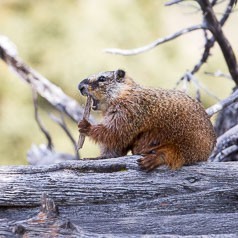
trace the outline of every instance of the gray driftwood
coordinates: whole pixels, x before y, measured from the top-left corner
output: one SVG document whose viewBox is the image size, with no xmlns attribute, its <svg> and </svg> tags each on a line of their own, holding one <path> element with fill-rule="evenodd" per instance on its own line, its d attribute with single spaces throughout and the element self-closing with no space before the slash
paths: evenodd
<svg viewBox="0 0 238 238">
<path fill-rule="evenodd" d="M 172 171 L 162 167 L 151 173 L 140 171 L 136 162 L 137 156 L 103 160 L 70 161 L 47 166 L 20 166 L 0 167 L 0 237 L 139 237 L 147 235 L 143 237 L 201 237 L 208 235 L 212 237 L 238 237 L 238 162 L 203 163 L 191 166 L 187 166 L 177 171 Z"/>
</svg>

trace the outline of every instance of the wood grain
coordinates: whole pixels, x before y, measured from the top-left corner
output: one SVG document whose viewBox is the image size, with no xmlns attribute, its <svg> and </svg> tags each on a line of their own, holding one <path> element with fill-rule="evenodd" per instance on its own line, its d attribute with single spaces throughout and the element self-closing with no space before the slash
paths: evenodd
<svg viewBox="0 0 238 238">
<path fill-rule="evenodd" d="M 184 167 L 177 171 L 172 171 L 162 167 L 151 173 L 142 172 L 137 165 L 138 156 L 128 156 L 126 157 L 103 160 L 87 160 L 73 161 L 47 166 L 20 166 L 0 167 L 0 237 L 14 237 L 13 235 L 19 235 L 17 227 L 19 224 L 23 226 L 24 234 L 34 237 L 36 233 L 43 237 L 52 229 L 61 237 L 80 237 L 80 233 L 84 237 L 139 237 L 144 234 L 159 237 L 164 237 L 171 235 L 178 237 L 186 235 L 193 237 L 212 234 L 218 237 L 236 237 L 237 233 L 238 205 L 238 164 L 234 162 L 222 163 L 203 163 L 196 165 Z M 59 211 L 53 218 L 42 214 L 42 194 L 48 194 L 48 198 L 52 200 Z M 45 217 L 44 222 L 39 222 L 38 217 Z M 67 221 L 70 228 L 65 230 L 63 223 L 67 227 Z"/>
</svg>

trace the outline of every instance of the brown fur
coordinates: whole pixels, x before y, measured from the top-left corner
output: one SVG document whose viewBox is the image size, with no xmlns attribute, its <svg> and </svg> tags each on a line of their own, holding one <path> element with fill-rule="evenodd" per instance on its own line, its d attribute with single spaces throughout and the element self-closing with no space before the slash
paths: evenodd
<svg viewBox="0 0 238 238">
<path fill-rule="evenodd" d="M 200 103 L 194 100 L 184 93 L 176 90 L 154 89 L 145 88 L 137 84 L 121 70 L 110 71 L 91 76 L 79 84 L 79 89 L 83 95 L 91 95 L 94 101 L 94 108 L 103 112 L 103 120 L 100 124 L 92 125 L 87 120 L 82 120 L 79 124 L 79 131 L 89 137 L 101 146 L 102 156 L 106 158 L 124 156 L 130 151 L 134 154 L 139 154 L 144 156 L 139 161 L 139 165 L 146 170 L 152 170 L 161 165 L 167 165 L 173 169 L 177 169 L 184 165 L 207 160 L 215 144 L 215 134 L 211 123 L 208 116 Z"/>
</svg>

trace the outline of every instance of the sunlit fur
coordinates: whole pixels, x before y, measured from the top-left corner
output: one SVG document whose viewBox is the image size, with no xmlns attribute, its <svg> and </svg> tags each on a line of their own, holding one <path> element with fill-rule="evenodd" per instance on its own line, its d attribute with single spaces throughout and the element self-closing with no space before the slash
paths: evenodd
<svg viewBox="0 0 238 238">
<path fill-rule="evenodd" d="M 91 95 L 94 99 L 98 101 L 98 110 L 101 110 L 103 114 L 103 120 L 100 124 L 92 125 L 84 120 L 79 123 L 79 129 L 101 146 L 103 157 L 117 157 L 126 155 L 130 150 L 134 154 L 139 154 L 144 156 L 139 161 L 140 166 L 147 170 L 152 170 L 157 167 L 165 164 L 174 170 L 184 165 L 207 160 L 214 146 L 215 138 L 213 127 L 204 109 L 200 103 L 192 99 L 183 92 L 174 90 L 156 89 L 145 88 L 139 85 L 126 75 L 120 79 L 117 76 L 118 71 L 110 71 L 91 76 L 79 86 L 84 88 L 87 95 Z M 106 77 L 105 82 L 97 82 L 98 78 L 102 75 Z"/>
</svg>

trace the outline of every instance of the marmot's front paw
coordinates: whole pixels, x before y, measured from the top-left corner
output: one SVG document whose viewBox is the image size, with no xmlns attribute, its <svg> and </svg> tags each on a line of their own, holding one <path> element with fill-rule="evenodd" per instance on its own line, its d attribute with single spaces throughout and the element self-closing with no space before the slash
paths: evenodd
<svg viewBox="0 0 238 238">
<path fill-rule="evenodd" d="M 78 124 L 79 132 L 85 134 L 86 136 L 89 132 L 91 127 L 91 124 L 85 119 L 81 120 Z"/>
</svg>

